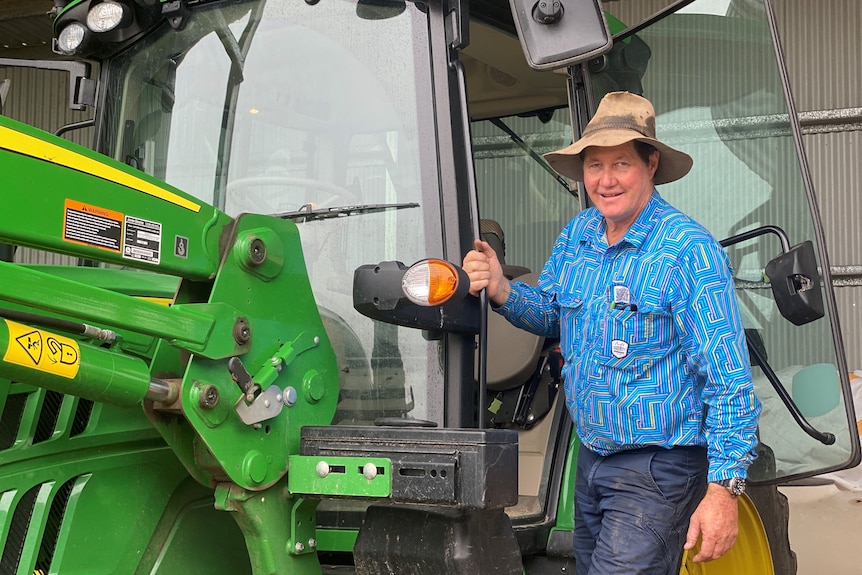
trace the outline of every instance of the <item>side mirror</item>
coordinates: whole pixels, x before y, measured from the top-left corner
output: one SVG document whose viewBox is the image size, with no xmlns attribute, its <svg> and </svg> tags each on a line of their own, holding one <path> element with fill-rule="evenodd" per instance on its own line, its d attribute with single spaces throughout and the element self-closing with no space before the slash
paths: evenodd
<svg viewBox="0 0 862 575">
<path fill-rule="evenodd" d="M 435 297 L 429 297 L 425 303 L 415 303 L 419 298 L 407 296 L 404 289 L 405 275 L 409 273 L 414 277 L 427 278 L 430 285 L 420 287 L 419 291 L 429 294 L 436 293 L 433 274 L 426 274 L 422 268 L 431 260 L 423 260 L 408 267 L 397 261 L 382 262 L 377 265 L 362 265 L 354 271 L 353 294 L 354 309 L 367 317 L 387 323 L 432 331 L 477 333 L 479 329 L 479 299 L 468 296 L 469 280 L 466 273 L 458 266 L 445 263 L 456 277 L 449 294 L 442 302 L 434 303 Z"/>
<path fill-rule="evenodd" d="M 560 68 L 597 57 L 611 49 L 613 42 L 606 20 L 603 15 L 599 0 L 510 0 L 511 7 L 518 35 L 528 63 L 533 68 L 539 70 Z"/>
<path fill-rule="evenodd" d="M 65 71 L 69 73 L 69 109 L 83 111 L 86 107 L 95 105 L 97 81 L 91 78 L 91 64 L 80 61 L 56 60 L 33 60 L 0 58 L 0 66 L 34 68 L 39 69 Z M 5 101 L 6 93 L 10 89 L 7 83 L 4 87 L 0 85 L 0 100 Z"/>
<path fill-rule="evenodd" d="M 820 318 L 825 315 L 819 275 L 813 243 L 809 240 L 792 247 L 787 251 L 771 260 L 766 266 L 765 272 L 770 281 L 774 298 L 781 315 L 796 325 L 804 325 Z"/>
</svg>

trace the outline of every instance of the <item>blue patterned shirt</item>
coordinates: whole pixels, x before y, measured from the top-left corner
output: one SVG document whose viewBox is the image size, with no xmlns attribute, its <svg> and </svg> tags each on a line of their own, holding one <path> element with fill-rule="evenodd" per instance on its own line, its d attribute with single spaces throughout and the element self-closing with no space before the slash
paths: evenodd
<svg viewBox="0 0 862 575">
<path fill-rule="evenodd" d="M 561 233 L 535 287 L 516 281 L 505 304 L 496 309 L 516 326 L 538 334 L 559 338 L 565 360 L 564 373 L 566 402 L 582 444 L 601 455 L 647 446 L 707 445 L 710 481 L 745 475 L 753 459 L 760 404 L 755 394 L 729 260 L 722 247 L 702 226 L 667 203 L 655 190 L 644 210 L 619 243 L 607 246 L 604 219 L 594 207 L 577 215 Z"/>
</svg>

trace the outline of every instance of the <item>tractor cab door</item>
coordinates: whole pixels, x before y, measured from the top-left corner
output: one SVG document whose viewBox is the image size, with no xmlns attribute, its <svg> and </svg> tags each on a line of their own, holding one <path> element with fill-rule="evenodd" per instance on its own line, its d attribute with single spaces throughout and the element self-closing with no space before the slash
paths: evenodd
<svg viewBox="0 0 862 575">
<path fill-rule="evenodd" d="M 616 34 L 614 49 L 608 56 L 590 63 L 584 82 L 589 98 L 596 103 L 606 92 L 619 89 L 641 92 L 655 104 L 659 138 L 691 154 L 695 166 L 686 178 L 659 188 L 663 197 L 707 227 L 725 246 L 734 267 L 738 297 L 748 338 L 756 391 L 764 406 L 759 429 L 759 456 L 750 472 L 752 481 L 774 483 L 832 471 L 859 463 L 859 439 L 833 293 L 826 248 L 770 1 L 696 2 L 635 32 L 631 27 Z M 795 284 L 801 259 L 784 253 L 806 242 L 812 242 L 805 287 Z M 783 308 L 787 297 L 809 298 L 818 299 L 818 310 L 796 314 Z M 620 21 L 637 23 L 639 15 L 624 12 L 632 7 L 628 3 L 613 7 Z M 793 258 L 796 272 L 776 271 Z"/>
<path fill-rule="evenodd" d="M 468 78 L 478 199 L 486 239 L 500 235 L 503 258 L 514 274 L 540 271 L 560 230 L 587 201 L 581 184 L 556 177 L 541 160 L 541 154 L 563 147 L 576 138 L 605 92 L 623 90 L 641 94 L 655 104 L 658 138 L 694 157 L 694 168 L 683 180 L 658 187 L 660 195 L 707 227 L 726 248 L 734 268 L 738 297 L 745 325 L 757 395 L 763 403 L 757 460 L 748 474 L 753 484 L 776 484 L 850 467 L 860 462 L 859 441 L 824 240 L 770 3 L 765 0 L 692 2 L 615 2 L 606 4 L 606 15 L 614 41 L 611 51 L 568 69 L 569 97 L 561 102 L 552 77 L 518 66 L 503 42 L 494 42 L 495 50 L 484 49 L 483 41 L 493 33 L 494 14 L 474 10 L 470 46 L 461 54 L 468 70 L 476 72 Z M 555 404 L 542 421 L 509 421 L 520 426 L 520 505 L 509 510 L 519 531 L 522 547 L 528 549 L 545 522 L 553 521 L 546 554 L 570 553 L 572 461 L 564 459 L 570 426 L 564 407 Z M 494 370 L 514 355 L 490 345 L 488 350 L 489 404 L 499 419 L 498 393 L 490 379 Z M 536 90 L 526 95 L 522 87 L 529 82 Z M 493 343 L 496 327 L 487 336 Z"/>
</svg>

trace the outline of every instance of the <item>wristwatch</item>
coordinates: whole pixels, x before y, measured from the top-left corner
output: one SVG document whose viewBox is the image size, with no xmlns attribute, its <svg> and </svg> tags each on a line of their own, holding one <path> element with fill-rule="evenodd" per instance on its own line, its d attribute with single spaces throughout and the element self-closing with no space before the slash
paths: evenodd
<svg viewBox="0 0 862 575">
<path fill-rule="evenodd" d="M 715 481 L 711 482 L 723 486 L 729 491 L 732 496 L 736 497 L 743 494 L 746 488 L 746 478 L 734 477 L 733 478 Z"/>
</svg>

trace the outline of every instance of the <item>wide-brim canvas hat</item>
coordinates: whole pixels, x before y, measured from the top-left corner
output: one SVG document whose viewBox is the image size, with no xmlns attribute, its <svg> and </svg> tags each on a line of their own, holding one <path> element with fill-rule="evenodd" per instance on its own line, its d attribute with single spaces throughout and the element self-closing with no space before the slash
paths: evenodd
<svg viewBox="0 0 862 575">
<path fill-rule="evenodd" d="M 627 92 L 610 92 L 602 99 L 594 116 L 587 125 L 581 138 L 565 148 L 543 155 L 549 164 L 559 173 L 575 180 L 583 180 L 583 160 L 579 154 L 589 146 L 612 147 L 636 140 L 647 143 L 655 147 L 660 153 L 659 165 L 654 176 L 653 184 L 661 184 L 671 182 L 681 178 L 689 172 L 694 162 L 690 156 L 663 143 L 656 139 L 656 120 L 653 106 L 646 98 Z"/>
</svg>

